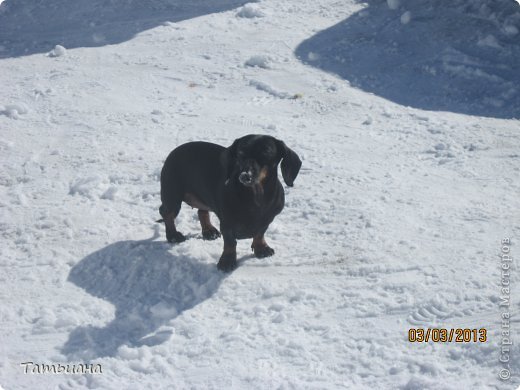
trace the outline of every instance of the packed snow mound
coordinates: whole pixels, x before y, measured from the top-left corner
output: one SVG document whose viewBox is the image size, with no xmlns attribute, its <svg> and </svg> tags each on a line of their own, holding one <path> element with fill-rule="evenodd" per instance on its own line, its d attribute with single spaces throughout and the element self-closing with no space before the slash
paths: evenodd
<svg viewBox="0 0 520 390">
<path fill-rule="evenodd" d="M 520 61 L 520 6 L 513 1 L 507 0 L 466 1 L 392 0 L 385 2 L 370 0 L 367 7 L 334 26 L 319 33 L 301 44 L 296 51 L 297 56 L 303 61 L 311 65 L 336 74 L 346 79 L 354 86 L 366 91 L 371 92 L 403 105 L 429 110 L 449 111 L 467 114 L 504 118 L 520 118 L 520 73 L 517 68 Z"/>
<path fill-rule="evenodd" d="M 110 1 L 98 0 L 87 1 L 77 0 L 52 0 L 43 2 L 34 0 L 5 0 L 0 6 L 0 43 L 5 49 L 0 52 L 0 58 L 48 52 L 58 44 L 67 48 L 84 47 L 93 47 L 119 43 L 130 39 L 138 33 L 160 25 L 166 22 L 175 22 L 203 15 L 235 9 L 247 3 L 247 0 L 194 0 L 189 2 L 178 0 L 153 0 L 144 2 L 132 0 L 114 0 Z"/>
</svg>

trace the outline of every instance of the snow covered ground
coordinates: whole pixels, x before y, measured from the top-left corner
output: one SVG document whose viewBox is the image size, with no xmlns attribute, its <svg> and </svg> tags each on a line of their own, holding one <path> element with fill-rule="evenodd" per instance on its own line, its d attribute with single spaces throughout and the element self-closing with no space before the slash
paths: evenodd
<svg viewBox="0 0 520 390">
<path fill-rule="evenodd" d="M 520 203 L 520 8 L 514 1 L 446 1 L 264 0 L 252 4 L 236 0 L 68 1 L 5 0 L 0 7 L 0 386 L 5 389 L 339 389 L 513 389 L 520 385 L 519 269 Z M 265 260 L 252 257 L 249 239 L 238 242 L 239 269 L 228 275 L 215 269 L 223 241 L 202 241 L 195 212 L 184 205 L 177 225 L 191 239 L 173 246 L 165 242 L 163 227 L 153 222 L 159 217 L 159 173 L 166 155 L 177 145 L 193 140 L 206 140 L 225 145 L 248 133 L 270 134 L 284 140 L 304 161 L 294 187 L 286 189 L 287 206 L 265 235 L 277 254 Z M 488 340 L 483 343 L 409 343 L 409 328 L 487 328 Z M 102 374 L 25 374 L 23 362 L 46 364 L 101 364 Z M 511 306 L 501 308 L 501 239 L 512 239 Z M 511 312 L 509 363 L 501 363 L 502 312 Z M 498 379 L 504 368 L 512 374 L 509 380 Z"/>
</svg>

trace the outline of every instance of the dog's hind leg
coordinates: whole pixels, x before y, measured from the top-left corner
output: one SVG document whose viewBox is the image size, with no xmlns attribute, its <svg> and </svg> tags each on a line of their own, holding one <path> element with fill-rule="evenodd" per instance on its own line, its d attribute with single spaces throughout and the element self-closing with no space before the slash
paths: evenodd
<svg viewBox="0 0 520 390">
<path fill-rule="evenodd" d="M 220 232 L 211 224 L 209 212 L 206 210 L 198 209 L 198 217 L 201 225 L 202 231 L 202 235 L 204 240 L 215 240 L 221 236 Z"/>
<path fill-rule="evenodd" d="M 178 214 L 180 210 L 181 202 L 179 202 L 178 207 L 176 207 L 172 210 L 170 210 L 163 205 L 160 206 L 159 211 L 162 217 L 165 224 L 167 241 L 173 243 L 178 243 L 182 242 L 186 240 L 185 236 L 176 229 L 175 224 L 175 219 Z"/>
</svg>

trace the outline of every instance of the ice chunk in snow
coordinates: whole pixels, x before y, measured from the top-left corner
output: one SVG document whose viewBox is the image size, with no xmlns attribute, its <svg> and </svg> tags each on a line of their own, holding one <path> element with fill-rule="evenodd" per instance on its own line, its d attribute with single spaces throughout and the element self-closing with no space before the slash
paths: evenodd
<svg viewBox="0 0 520 390">
<path fill-rule="evenodd" d="M 55 48 L 48 53 L 47 56 L 52 57 L 60 57 L 65 55 L 66 53 L 66 48 L 60 45 L 56 45 Z"/>
<path fill-rule="evenodd" d="M 316 53 L 312 52 L 309 52 L 308 55 L 308 60 L 311 61 L 316 61 L 320 59 L 320 55 Z"/>
<path fill-rule="evenodd" d="M 247 4 L 241 8 L 237 14 L 238 17 L 247 18 L 254 18 L 263 17 L 265 16 L 263 12 L 261 12 L 257 6 L 252 4 Z"/>
<path fill-rule="evenodd" d="M 283 99 L 291 99 L 295 98 L 295 95 L 292 95 L 286 92 L 284 92 L 278 91 L 273 88 L 267 84 L 260 81 L 255 80 L 251 80 L 249 84 L 255 87 L 259 90 L 263 91 L 275 97 L 277 97 Z"/>
<path fill-rule="evenodd" d="M 405 11 L 401 16 L 400 20 L 403 25 L 408 24 L 411 20 L 411 12 L 409 11 Z"/>
<path fill-rule="evenodd" d="M 270 67 L 270 60 L 268 56 L 262 55 L 255 55 L 257 56 L 253 56 L 245 62 L 245 65 L 251 67 L 257 67 L 265 69 L 269 69 Z"/>
</svg>

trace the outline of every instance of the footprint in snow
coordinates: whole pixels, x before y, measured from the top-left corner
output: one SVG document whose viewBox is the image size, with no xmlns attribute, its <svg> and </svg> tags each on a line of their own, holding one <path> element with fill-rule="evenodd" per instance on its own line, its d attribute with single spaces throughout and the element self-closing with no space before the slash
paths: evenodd
<svg viewBox="0 0 520 390">
<path fill-rule="evenodd" d="M 408 318 L 408 322 L 413 325 L 418 326 L 433 326 L 437 325 L 441 323 L 446 319 L 451 316 L 450 310 L 445 307 L 441 303 L 435 302 L 430 302 L 416 309 Z"/>
</svg>

